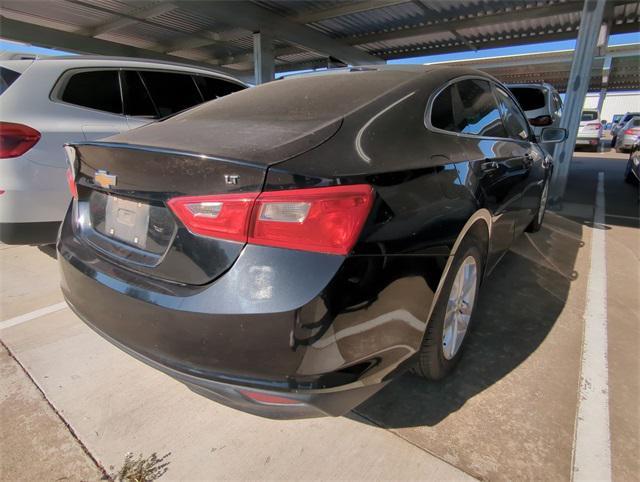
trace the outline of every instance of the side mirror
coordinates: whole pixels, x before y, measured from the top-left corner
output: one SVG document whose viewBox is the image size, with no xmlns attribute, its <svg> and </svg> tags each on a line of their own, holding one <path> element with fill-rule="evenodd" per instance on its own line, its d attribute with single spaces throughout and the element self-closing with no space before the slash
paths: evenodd
<svg viewBox="0 0 640 482">
<path fill-rule="evenodd" d="M 535 118 L 529 119 L 529 123 L 533 126 L 541 127 L 542 126 L 548 126 L 552 124 L 553 122 L 552 117 L 548 115 L 542 115 Z"/>
<path fill-rule="evenodd" d="M 559 143 L 563 142 L 567 139 L 568 135 L 567 129 L 562 128 L 558 128 L 548 127 L 542 130 L 540 137 L 540 143 Z"/>
</svg>

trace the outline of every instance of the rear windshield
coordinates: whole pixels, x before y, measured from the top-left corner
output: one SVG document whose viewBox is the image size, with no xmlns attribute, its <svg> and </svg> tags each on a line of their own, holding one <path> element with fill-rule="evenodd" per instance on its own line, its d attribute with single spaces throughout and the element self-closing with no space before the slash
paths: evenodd
<svg viewBox="0 0 640 482">
<path fill-rule="evenodd" d="M 636 127 L 640 126 L 640 117 L 635 117 L 631 122 L 631 127 Z"/>
<path fill-rule="evenodd" d="M 540 89 L 536 88 L 518 87 L 510 89 L 524 111 L 536 110 L 538 109 L 545 108 L 546 105 L 544 92 Z"/>
<path fill-rule="evenodd" d="M 598 116 L 598 113 L 594 111 L 584 111 L 581 117 L 581 121 L 588 121 L 597 120 Z"/>
<path fill-rule="evenodd" d="M 19 73 L 4 67 L 0 67 L 0 95 L 6 91 L 16 80 L 21 74 Z"/>
</svg>

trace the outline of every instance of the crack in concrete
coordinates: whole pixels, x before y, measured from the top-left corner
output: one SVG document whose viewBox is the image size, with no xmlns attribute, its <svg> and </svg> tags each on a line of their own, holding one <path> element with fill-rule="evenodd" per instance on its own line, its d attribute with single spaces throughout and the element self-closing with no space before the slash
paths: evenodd
<svg viewBox="0 0 640 482">
<path fill-rule="evenodd" d="M 10 358 L 13 359 L 41 395 L 48 405 L 53 411 L 68 430 L 72 437 L 79 445 L 84 452 L 103 475 L 102 480 L 113 480 L 105 469 L 89 450 L 78 436 L 71 426 L 48 398 L 45 393 L 28 371 L 5 343 L 0 338 L 0 344 L 7 352 Z"/>
</svg>

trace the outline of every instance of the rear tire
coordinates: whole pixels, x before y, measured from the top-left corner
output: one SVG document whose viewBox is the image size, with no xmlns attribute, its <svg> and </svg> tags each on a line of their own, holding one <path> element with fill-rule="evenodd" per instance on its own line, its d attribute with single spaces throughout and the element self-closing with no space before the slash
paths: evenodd
<svg viewBox="0 0 640 482">
<path fill-rule="evenodd" d="M 460 244 L 446 279 L 441 293 L 427 327 L 413 372 L 429 380 L 439 380 L 447 376 L 455 367 L 462 356 L 463 346 L 468 334 L 478 296 L 484 260 L 474 238 L 469 237 Z"/>
</svg>

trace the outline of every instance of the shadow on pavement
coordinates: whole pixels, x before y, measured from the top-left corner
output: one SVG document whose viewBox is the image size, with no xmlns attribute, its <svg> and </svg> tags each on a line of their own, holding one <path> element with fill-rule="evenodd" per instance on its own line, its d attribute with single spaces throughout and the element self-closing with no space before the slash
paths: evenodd
<svg viewBox="0 0 640 482">
<path fill-rule="evenodd" d="M 511 372 L 532 354 L 546 338 L 565 305 L 571 283 L 580 275 L 573 270 L 578 251 L 583 246 L 581 225 L 553 213 L 548 213 L 542 232 L 531 235 L 526 234 L 517 240 L 514 245 L 483 284 L 471 331 L 460 364 L 451 376 L 440 382 L 430 382 L 409 373 L 392 382 L 354 411 L 374 424 L 389 428 L 436 425 L 450 414 L 460 409 L 467 400 L 491 386 Z"/>
</svg>

